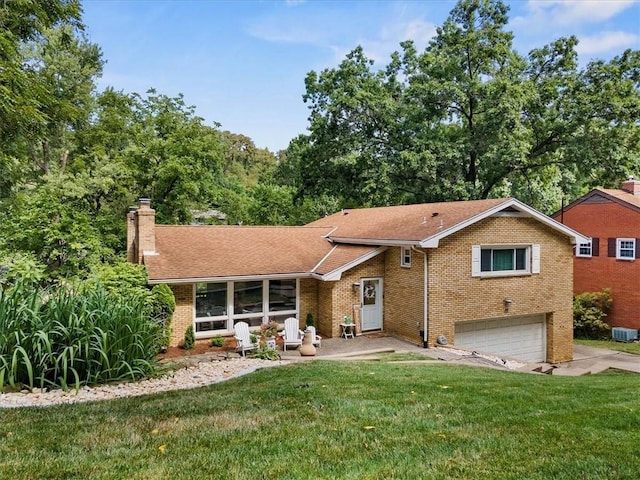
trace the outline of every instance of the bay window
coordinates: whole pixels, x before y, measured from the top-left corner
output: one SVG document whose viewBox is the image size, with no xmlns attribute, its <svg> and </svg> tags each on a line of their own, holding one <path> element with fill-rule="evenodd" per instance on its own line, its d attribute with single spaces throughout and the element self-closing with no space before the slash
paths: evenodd
<svg viewBox="0 0 640 480">
<path fill-rule="evenodd" d="M 196 337 L 202 338 L 214 334 L 223 334 L 230 333 L 237 322 L 243 321 L 256 328 L 262 324 L 275 321 L 283 325 L 285 318 L 298 315 L 299 284 L 297 279 L 272 279 L 270 280 L 232 281 L 209 283 L 196 283 L 194 290 L 194 320 Z"/>
</svg>

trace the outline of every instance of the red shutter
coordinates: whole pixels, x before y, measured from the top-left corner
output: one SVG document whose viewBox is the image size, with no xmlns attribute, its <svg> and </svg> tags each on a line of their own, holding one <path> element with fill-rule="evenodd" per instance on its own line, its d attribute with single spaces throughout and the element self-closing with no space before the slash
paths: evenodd
<svg viewBox="0 0 640 480">
<path fill-rule="evenodd" d="M 608 238 L 608 257 L 616 257 L 616 238 Z"/>
<path fill-rule="evenodd" d="M 592 239 L 592 256 L 599 256 L 599 238 L 595 237 L 593 238 Z"/>
</svg>

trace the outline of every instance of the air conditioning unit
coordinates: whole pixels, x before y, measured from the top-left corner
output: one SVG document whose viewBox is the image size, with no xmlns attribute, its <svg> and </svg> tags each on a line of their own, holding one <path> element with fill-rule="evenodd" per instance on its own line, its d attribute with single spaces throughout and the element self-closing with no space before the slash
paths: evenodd
<svg viewBox="0 0 640 480">
<path fill-rule="evenodd" d="M 634 340 L 638 340 L 638 330 L 634 329 L 619 327 L 613 327 L 612 330 L 612 338 L 616 341 L 625 342 L 629 342 Z"/>
</svg>

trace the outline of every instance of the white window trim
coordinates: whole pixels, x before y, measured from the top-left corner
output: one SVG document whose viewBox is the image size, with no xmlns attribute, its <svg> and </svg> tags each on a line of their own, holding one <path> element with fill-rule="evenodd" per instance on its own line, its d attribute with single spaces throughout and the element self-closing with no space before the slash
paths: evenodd
<svg viewBox="0 0 640 480">
<path fill-rule="evenodd" d="M 592 245 L 592 241 L 587 242 L 589 243 L 578 243 L 576 247 L 576 256 L 579 257 L 591 258 L 592 256 L 593 249 Z M 584 253 L 586 254 L 581 253 L 580 249 L 583 248 L 588 248 L 589 254 Z"/>
<path fill-rule="evenodd" d="M 540 273 L 540 244 L 486 244 L 484 245 L 472 245 L 472 277 L 479 277 L 483 278 L 519 276 L 526 276 Z M 497 271 L 481 271 L 481 251 L 487 249 L 516 249 L 519 248 L 526 248 L 525 263 L 526 261 L 525 269 L 521 270 Z"/>
<path fill-rule="evenodd" d="M 411 261 L 412 257 L 411 253 L 411 249 L 410 247 L 402 246 L 401 248 L 400 255 L 401 253 L 400 263 L 401 267 L 408 268 L 412 267 L 411 266 Z"/>
<path fill-rule="evenodd" d="M 295 317 L 297 318 L 300 310 L 300 279 L 296 277 L 296 306 L 294 310 L 290 310 L 268 311 L 268 289 L 270 280 L 283 280 L 279 277 L 275 278 L 263 279 L 263 312 L 259 312 L 243 314 L 235 314 L 234 309 L 234 281 L 230 280 L 221 282 L 210 281 L 201 283 L 227 283 L 227 315 L 211 317 L 196 317 L 196 283 L 193 284 L 192 295 L 192 309 L 194 332 L 196 329 L 196 324 L 216 320 L 226 320 L 226 329 L 209 330 L 199 332 L 195 332 L 195 339 L 205 339 L 220 335 L 226 336 L 235 334 L 233 326 L 235 320 L 245 320 L 253 318 L 261 318 L 263 324 L 268 324 L 272 317 L 282 316 Z M 258 331 L 260 327 L 250 327 L 250 331 Z M 252 281 L 250 280 L 237 280 L 240 281 Z"/>
<path fill-rule="evenodd" d="M 616 259 L 630 261 L 635 260 L 636 240 L 635 238 L 616 238 Z M 631 257 L 621 255 L 622 250 L 621 246 L 622 242 L 630 242 L 633 244 L 630 248 L 626 248 L 623 250 L 628 250 L 630 249 L 632 254 Z"/>
</svg>

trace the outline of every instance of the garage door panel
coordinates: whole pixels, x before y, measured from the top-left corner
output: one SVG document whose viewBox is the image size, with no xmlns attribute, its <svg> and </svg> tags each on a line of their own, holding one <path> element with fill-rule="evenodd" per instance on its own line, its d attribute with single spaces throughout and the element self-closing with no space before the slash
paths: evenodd
<svg viewBox="0 0 640 480">
<path fill-rule="evenodd" d="M 459 322 L 456 326 L 456 332 L 455 345 L 497 355 L 511 357 L 534 362 L 544 361 L 546 357 L 546 340 L 544 322 L 544 315 L 536 315 L 534 316 L 505 318 L 468 322 Z"/>
</svg>

